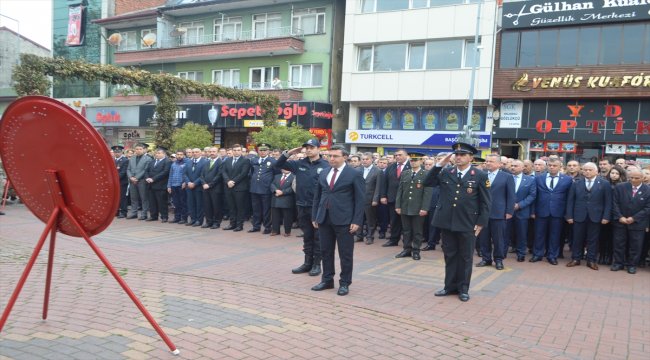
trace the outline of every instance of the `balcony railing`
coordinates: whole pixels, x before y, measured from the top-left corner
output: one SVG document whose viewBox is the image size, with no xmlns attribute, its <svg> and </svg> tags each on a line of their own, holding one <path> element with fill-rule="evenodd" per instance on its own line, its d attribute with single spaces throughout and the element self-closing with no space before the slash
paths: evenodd
<svg viewBox="0 0 650 360">
<path fill-rule="evenodd" d="M 168 36 L 159 38 L 158 42 L 151 47 L 143 47 L 138 50 L 143 50 L 161 48 L 172 48 L 212 44 L 235 42 L 264 40 L 269 39 L 290 37 L 299 38 L 303 38 L 303 31 L 294 27 L 288 26 L 286 27 L 270 28 L 263 31 L 242 31 L 238 33 L 232 33 L 226 32 L 211 34 L 197 35 L 195 29 L 190 28 L 184 35 L 174 37 Z M 121 50 L 117 51 L 131 51 L 137 49 Z"/>
</svg>

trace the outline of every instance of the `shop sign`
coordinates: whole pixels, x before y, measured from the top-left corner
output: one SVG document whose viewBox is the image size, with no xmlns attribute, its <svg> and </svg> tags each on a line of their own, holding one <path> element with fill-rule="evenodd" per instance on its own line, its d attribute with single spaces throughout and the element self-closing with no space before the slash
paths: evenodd
<svg viewBox="0 0 650 360">
<path fill-rule="evenodd" d="M 587 120 L 584 122 L 588 130 L 592 134 L 599 134 L 605 129 L 611 129 L 613 135 L 620 135 L 624 134 L 624 129 L 625 119 L 621 116 L 623 108 L 619 105 L 611 104 L 604 106 L 604 117 L 613 119 L 609 125 L 606 119 L 599 119 Z M 572 119 L 562 120 L 558 120 L 559 126 L 550 120 L 543 119 L 536 122 L 535 128 L 538 133 L 545 134 L 556 130 L 559 134 L 567 134 L 579 125 L 576 119 L 582 117 L 581 112 L 585 105 L 567 105 L 568 112 L 567 117 Z M 636 135 L 650 135 L 650 121 L 638 120 L 636 128 L 633 133 Z"/>
<path fill-rule="evenodd" d="M 397 145 L 412 145 L 435 146 L 442 146 L 446 147 L 452 145 L 458 141 L 458 132 L 439 132 L 433 133 L 429 131 L 396 131 L 374 130 L 346 130 L 346 143 L 353 144 L 374 144 Z M 489 134 L 482 133 L 477 135 L 480 141 L 480 147 L 489 147 L 491 138 Z"/>
<path fill-rule="evenodd" d="M 571 88 L 595 89 L 608 88 L 650 88 L 650 75 L 646 75 L 645 73 L 631 74 L 620 76 L 599 75 L 593 76 L 585 76 L 570 74 L 555 76 L 534 77 L 530 80 L 527 73 L 523 73 L 520 78 L 512 84 L 512 90 L 520 92 L 528 92 L 539 89 L 540 90 L 566 89 Z"/>
<path fill-rule="evenodd" d="M 127 106 L 125 107 L 88 107 L 86 110 L 86 117 L 90 124 L 96 127 L 109 127 L 132 126 L 139 126 L 139 106 Z"/>
<path fill-rule="evenodd" d="M 650 0 L 608 0 L 578 1 L 572 0 L 562 1 L 534 0 L 523 2 L 508 2 L 503 4 L 503 11 L 502 28 L 507 29 L 513 29 L 554 26 L 574 25 L 643 20 L 650 19 Z"/>
<path fill-rule="evenodd" d="M 519 128 L 522 126 L 523 106 L 523 101 L 503 101 L 500 106 L 500 118 L 499 123 L 501 128 Z"/>
<path fill-rule="evenodd" d="M 244 127 L 263 127 L 264 125 L 264 120 L 244 120 Z"/>
<path fill-rule="evenodd" d="M 119 136 L 120 140 L 125 141 L 137 140 L 141 140 L 145 139 L 145 134 L 143 129 L 132 129 L 126 128 L 128 129 L 120 129 L 118 133 L 119 133 Z"/>
<path fill-rule="evenodd" d="M 280 104 L 277 110 L 278 125 L 284 125 L 296 123 L 306 128 L 326 128 L 331 127 L 331 122 L 334 116 L 332 113 L 332 105 L 327 103 L 303 102 L 285 102 Z M 218 106 L 218 116 L 214 127 L 253 127 L 247 125 L 246 121 L 250 120 L 263 122 L 263 112 L 260 106 L 252 104 L 223 104 Z M 262 125 L 254 127 L 261 127 Z"/>
<path fill-rule="evenodd" d="M 359 117 L 358 128 L 364 130 L 429 130 L 452 131 L 460 131 L 467 118 L 467 110 L 462 107 L 407 107 L 403 108 L 359 108 Z M 487 113 L 485 107 L 478 107 L 473 110 L 470 120 L 473 131 L 485 131 L 486 117 Z"/>
</svg>

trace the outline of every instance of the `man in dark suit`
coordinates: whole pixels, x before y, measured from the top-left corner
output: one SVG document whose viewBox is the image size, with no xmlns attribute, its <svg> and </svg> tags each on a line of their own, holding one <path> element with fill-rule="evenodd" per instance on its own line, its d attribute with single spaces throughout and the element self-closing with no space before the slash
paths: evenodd
<svg viewBox="0 0 650 360">
<path fill-rule="evenodd" d="M 150 162 L 145 174 L 145 181 L 149 187 L 149 201 L 150 217 L 145 221 L 155 221 L 159 219 L 164 223 L 168 221 L 168 198 L 167 185 L 171 166 L 171 162 L 167 157 L 166 148 L 162 147 L 158 147 L 155 152 L 154 156 L 154 160 Z"/>
<path fill-rule="evenodd" d="M 566 211 L 566 219 L 569 224 L 573 224 L 572 255 L 572 260 L 565 266 L 572 267 L 579 265 L 583 255 L 583 251 L 586 245 L 587 251 L 586 258 L 588 267 L 594 270 L 598 270 L 596 257 L 601 225 L 607 225 L 611 219 L 612 207 L 612 195 L 611 186 L 608 181 L 597 176 L 599 167 L 594 163 L 589 162 L 582 165 L 583 176 L 574 181 L 568 193 Z"/>
<path fill-rule="evenodd" d="M 144 154 L 148 145 L 141 143 L 135 146 L 135 156 L 130 157 L 127 172 L 130 183 L 129 190 L 131 202 L 131 214 L 126 219 L 131 219 L 138 218 L 138 211 L 140 207 L 142 211 L 140 214 L 139 220 L 146 220 L 149 209 L 149 201 L 147 193 L 147 185 L 144 180 L 145 176 L 145 172 L 152 158 Z"/>
<path fill-rule="evenodd" d="M 643 174 L 639 169 L 634 169 L 628 172 L 628 183 L 621 183 L 616 186 L 614 190 L 613 213 L 614 257 L 613 263 L 611 267 L 612 271 L 622 270 L 626 264 L 628 273 L 632 274 L 636 274 L 636 268 L 641 260 L 645 229 L 649 227 L 650 209 L 650 186 L 643 184 Z M 628 249 L 626 253 L 626 246 Z"/>
<path fill-rule="evenodd" d="M 506 221 L 512 218 L 514 213 L 515 195 L 515 186 L 514 179 L 511 174 L 501 170 L 501 156 L 497 154 L 490 154 L 486 156 L 485 163 L 488 179 L 490 183 L 491 205 L 488 226 L 484 228 L 479 236 L 479 241 L 481 249 L 482 259 L 476 266 L 480 267 L 492 265 L 492 258 L 494 258 L 496 270 L 504 270 L 503 259 L 505 258 L 509 242 L 505 238 L 505 229 Z"/>
<path fill-rule="evenodd" d="M 292 188 L 292 183 L 295 178 L 289 171 L 283 169 L 281 174 L 276 175 L 270 186 L 270 189 L 273 195 L 271 202 L 272 212 L 272 229 L 271 236 L 276 236 L 280 234 L 280 228 L 281 222 L 284 226 L 284 236 L 287 237 L 290 235 L 294 216 L 295 199 L 294 192 Z"/>
<path fill-rule="evenodd" d="M 434 296 L 445 296 L 453 294 L 458 294 L 460 300 L 464 302 L 469 300 L 469 291 L 472 269 L 472 257 L 475 247 L 476 238 L 489 221 L 491 197 L 486 173 L 470 165 L 473 157 L 478 151 L 471 145 L 459 142 L 452 146 L 455 156 L 455 166 L 450 168 L 442 168 L 450 161 L 452 154 L 448 155 L 429 172 L 423 186 L 440 186 L 439 202 L 433 218 L 433 224 L 442 229 L 442 245 L 445 262 L 445 285 L 443 289 L 436 292 Z"/>
<path fill-rule="evenodd" d="M 440 191 L 440 187 L 436 186 L 431 188 L 431 194 L 432 194 L 427 215 L 424 224 L 424 239 L 427 243 L 426 246 L 421 249 L 421 251 L 428 251 L 435 250 L 441 239 L 441 229 L 433 225 L 432 221 L 438 202 Z M 431 158 L 424 161 L 424 168 L 427 174 L 435 165 L 437 161 L 442 161 L 447 154 L 445 153 L 439 153 L 435 158 Z"/>
<path fill-rule="evenodd" d="M 222 209 L 220 204 L 223 202 L 223 181 L 221 173 L 222 165 L 223 160 L 218 158 L 218 150 L 215 146 L 208 150 L 209 157 L 207 165 L 203 167 L 201 177 L 203 193 L 203 203 L 205 218 L 205 223 L 200 227 L 204 228 L 219 229 L 222 218 Z"/>
<path fill-rule="evenodd" d="M 223 230 L 242 231 L 247 206 L 246 202 L 250 181 L 250 173 L 251 165 L 250 160 L 243 157 L 241 145 L 236 144 L 232 146 L 233 157 L 226 159 L 223 165 L 222 177 L 225 185 L 226 185 L 225 192 L 229 206 L 230 216 L 230 225 Z"/>
<path fill-rule="evenodd" d="M 401 237 L 402 229 L 401 218 L 395 211 L 395 201 L 400 177 L 403 171 L 410 169 L 407 152 L 402 149 L 395 151 L 395 162 L 387 167 L 384 178 L 382 183 L 382 187 L 380 197 L 381 204 L 387 204 L 390 218 L 390 238 L 385 244 L 381 245 L 385 247 L 392 246 L 397 246 Z"/>
<path fill-rule="evenodd" d="M 204 167 L 207 163 L 207 161 L 202 155 L 202 151 L 198 147 L 191 150 L 193 158 L 189 160 L 184 168 L 184 183 L 186 183 L 187 203 L 188 214 L 190 215 L 190 219 L 185 226 L 193 226 L 197 227 L 202 225 L 204 213 L 203 212 L 203 193 L 201 175 Z"/>
<path fill-rule="evenodd" d="M 314 286 L 311 290 L 318 291 L 334 288 L 335 261 L 334 251 L 337 245 L 341 264 L 340 285 L 337 294 L 343 297 L 349 293 L 349 286 L 352 282 L 354 240 L 353 236 L 359 229 L 363 222 L 363 218 L 365 195 L 365 186 L 362 173 L 345 164 L 349 153 L 343 146 L 335 145 L 329 150 L 329 171 L 321 172 L 314 194 L 312 213 L 313 226 L 318 229 L 321 242 L 323 262 L 323 275 L 320 283 Z"/>
<path fill-rule="evenodd" d="M 118 145 L 111 148 L 114 153 L 116 169 L 118 173 L 120 188 L 120 204 L 118 209 L 117 218 L 125 218 L 128 210 L 127 197 L 126 195 L 129 183 L 127 172 L 128 165 L 129 159 L 123 155 L 124 147 Z"/>
<path fill-rule="evenodd" d="M 250 160 L 252 168 L 252 174 L 250 184 L 250 188 L 252 207 L 252 223 L 253 227 L 247 232 L 259 232 L 264 225 L 264 234 L 269 234 L 271 231 L 271 201 L 272 195 L 270 191 L 270 186 L 276 173 L 275 166 L 277 160 L 269 156 L 270 145 L 262 143 L 258 147 L 259 156 L 254 157 Z"/>
<path fill-rule="evenodd" d="M 526 250 L 528 242 L 528 234 L 529 220 L 531 216 L 532 208 L 537 195 L 537 187 L 534 176 L 523 174 L 524 164 L 521 160 L 513 160 L 511 168 L 515 185 L 515 193 L 514 216 L 509 220 L 507 225 L 514 234 L 517 254 L 517 261 L 522 262 L 525 260 Z"/>
<path fill-rule="evenodd" d="M 390 221 L 390 217 L 387 202 L 385 204 L 380 201 L 377 206 L 376 209 L 378 232 L 378 239 L 385 239 L 388 226 Z M 380 171 L 377 181 L 377 185 L 380 190 L 380 195 L 386 181 L 385 178 L 385 173 L 388 166 L 388 159 L 382 156 L 377 162 L 377 167 Z"/>
<path fill-rule="evenodd" d="M 365 239 L 367 245 L 374 244 L 374 237 L 377 225 L 377 215 L 376 210 L 379 202 L 380 186 L 379 180 L 382 172 L 372 163 L 373 159 L 372 154 L 368 152 L 362 155 L 361 160 L 361 165 L 359 169 L 362 173 L 365 183 L 365 206 L 364 208 L 365 220 L 367 227 L 367 231 Z M 362 235 L 362 228 L 356 236 Z"/>
<path fill-rule="evenodd" d="M 533 257 L 528 261 L 533 262 L 541 261 L 545 253 L 549 263 L 553 265 L 558 265 L 557 259 L 561 250 L 561 237 L 566 207 L 566 199 L 570 188 L 573 182 L 571 177 L 563 174 L 559 173 L 562 164 L 560 160 L 556 158 L 549 158 L 547 165 L 548 172 L 540 175 L 536 176 L 537 195 L 535 203 L 534 215 L 535 221 L 535 235 L 533 247 Z"/>
</svg>

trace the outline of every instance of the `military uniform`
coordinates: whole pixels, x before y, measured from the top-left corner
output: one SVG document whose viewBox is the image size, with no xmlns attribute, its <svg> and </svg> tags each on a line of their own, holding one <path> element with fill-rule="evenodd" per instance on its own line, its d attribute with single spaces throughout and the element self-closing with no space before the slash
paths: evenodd
<svg viewBox="0 0 650 360">
<path fill-rule="evenodd" d="M 271 233 L 271 203 L 272 195 L 270 189 L 271 184 L 277 171 L 275 167 L 277 160 L 270 156 L 266 156 L 265 158 L 255 157 L 251 159 L 252 174 L 251 176 L 250 189 L 252 204 L 253 219 L 252 223 L 253 227 L 249 232 L 259 231 L 263 225 L 265 234 Z"/>
<path fill-rule="evenodd" d="M 412 256 L 415 261 L 420 259 L 419 253 L 421 245 L 423 241 L 424 223 L 426 216 L 421 216 L 420 211 L 428 211 L 430 202 L 432 197 L 433 188 L 429 186 L 424 186 L 424 181 L 428 172 L 421 168 L 416 172 L 412 169 L 405 170 L 401 175 L 396 197 L 395 208 L 400 209 L 400 213 L 402 225 L 403 245 L 403 252 L 401 257 Z"/>
</svg>

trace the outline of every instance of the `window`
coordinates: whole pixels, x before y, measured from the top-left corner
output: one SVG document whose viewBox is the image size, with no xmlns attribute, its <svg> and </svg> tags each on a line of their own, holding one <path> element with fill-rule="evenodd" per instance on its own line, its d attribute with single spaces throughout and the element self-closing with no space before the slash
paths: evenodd
<svg viewBox="0 0 650 360">
<path fill-rule="evenodd" d="M 269 14 L 261 14 L 253 15 L 253 38 L 256 39 L 264 39 L 264 38 L 281 36 L 281 15 L 278 13 L 273 13 Z"/>
<path fill-rule="evenodd" d="M 519 32 L 503 32 L 501 38 L 500 60 L 501 68 L 511 68 L 517 66 L 517 56 L 519 45 Z"/>
<path fill-rule="evenodd" d="M 441 6 L 462 4 L 477 3 L 481 0 L 361 0 L 361 13 L 367 13 L 397 10 L 412 9 Z"/>
<path fill-rule="evenodd" d="M 536 58 L 538 46 L 538 31 L 526 31 L 521 33 L 521 42 L 519 58 L 519 67 L 531 67 L 535 66 L 536 62 Z"/>
<path fill-rule="evenodd" d="M 292 19 L 293 33 L 298 34 L 302 33 L 306 35 L 313 34 L 321 34 L 325 33 L 325 8 L 318 8 L 314 9 L 302 9 L 294 11 Z"/>
<path fill-rule="evenodd" d="M 181 36 L 181 45 L 185 45 L 200 44 L 204 43 L 204 24 L 201 22 L 189 22 L 185 23 L 180 23 L 179 28 L 185 29 L 185 33 Z"/>
<path fill-rule="evenodd" d="M 405 70 L 406 43 L 401 44 L 389 44 L 375 45 L 373 53 L 373 71 L 396 71 Z"/>
<path fill-rule="evenodd" d="M 600 27 L 587 27 L 580 29 L 578 65 L 593 65 L 597 64 L 598 60 L 599 39 L 600 35 Z"/>
<path fill-rule="evenodd" d="M 280 69 L 277 65 L 276 67 L 250 68 L 250 80 L 249 87 L 252 89 L 269 89 L 273 87 L 272 82 L 274 78 L 279 78 L 280 74 Z"/>
<path fill-rule="evenodd" d="M 214 22 L 213 42 L 230 41 L 237 40 L 241 39 L 242 31 L 242 17 L 225 17 L 223 18 L 216 18 Z"/>
<path fill-rule="evenodd" d="M 409 0 L 376 0 L 376 11 L 378 12 L 383 11 L 400 10 L 409 8 Z"/>
<path fill-rule="evenodd" d="M 558 31 L 559 30 L 553 29 L 549 30 L 539 30 L 539 44 L 537 66 L 555 66 L 557 59 Z"/>
<path fill-rule="evenodd" d="M 417 70 L 424 69 L 424 64 L 426 44 L 424 43 L 413 43 L 409 45 L 408 60 L 408 70 Z"/>
<path fill-rule="evenodd" d="M 417 8 L 424 8 L 429 6 L 428 1 L 429 0 L 410 0 L 410 8 L 414 9 Z M 435 3 L 435 0 L 434 1 Z"/>
<path fill-rule="evenodd" d="M 465 45 L 465 40 L 453 39 L 451 40 L 439 40 L 427 42 L 427 56 L 426 69 L 446 69 L 461 68 L 463 57 L 463 48 Z"/>
<path fill-rule="evenodd" d="M 579 29 L 575 28 L 563 28 L 565 29 L 560 29 L 559 34 L 557 51 L 558 57 L 557 61 L 557 65 L 562 66 L 573 66 L 577 65 L 577 52 L 579 47 L 578 40 L 578 35 Z"/>
<path fill-rule="evenodd" d="M 212 83 L 227 87 L 240 88 L 240 69 L 225 69 L 223 70 L 212 70 Z"/>
<path fill-rule="evenodd" d="M 134 31 L 129 31 L 125 32 L 121 32 L 120 35 L 122 39 L 118 46 L 117 50 L 120 51 L 136 50 L 137 48 L 137 41 L 136 32 Z"/>
<path fill-rule="evenodd" d="M 472 68 L 474 64 L 474 56 L 473 58 L 474 50 L 474 40 L 465 40 L 465 49 L 464 62 L 463 67 L 468 68 Z M 481 51 L 478 47 L 475 52 L 476 56 L 475 60 L 476 68 L 480 67 L 480 57 Z M 478 45 L 480 47 L 481 43 L 480 37 Z"/>
<path fill-rule="evenodd" d="M 182 79 L 198 81 L 198 82 L 202 82 L 203 80 L 203 74 L 202 72 L 194 71 L 187 71 L 185 72 L 178 72 L 177 76 Z"/>
<path fill-rule="evenodd" d="M 601 35 L 599 57 L 599 64 L 619 64 L 621 59 L 622 37 L 622 26 L 611 26 L 601 28 Z"/>
<path fill-rule="evenodd" d="M 290 69 L 290 81 L 291 87 L 317 87 L 322 86 L 322 64 L 305 64 L 301 65 L 292 65 Z"/>
<path fill-rule="evenodd" d="M 642 24 L 625 24 L 623 27 L 623 41 L 622 64 L 639 64 L 643 63 L 643 48 L 645 33 L 645 26 Z"/>
<path fill-rule="evenodd" d="M 358 71 L 371 71 L 372 58 L 373 48 L 372 46 L 363 46 L 359 48 L 358 61 L 358 65 L 357 67 Z"/>
<path fill-rule="evenodd" d="M 153 29 L 143 29 L 140 34 L 141 36 L 141 41 L 142 47 L 154 47 L 156 42 L 156 35 L 157 31 L 154 27 Z M 145 39 L 145 37 L 150 34 L 153 34 L 153 36 L 149 36 L 151 37 Z"/>
</svg>

